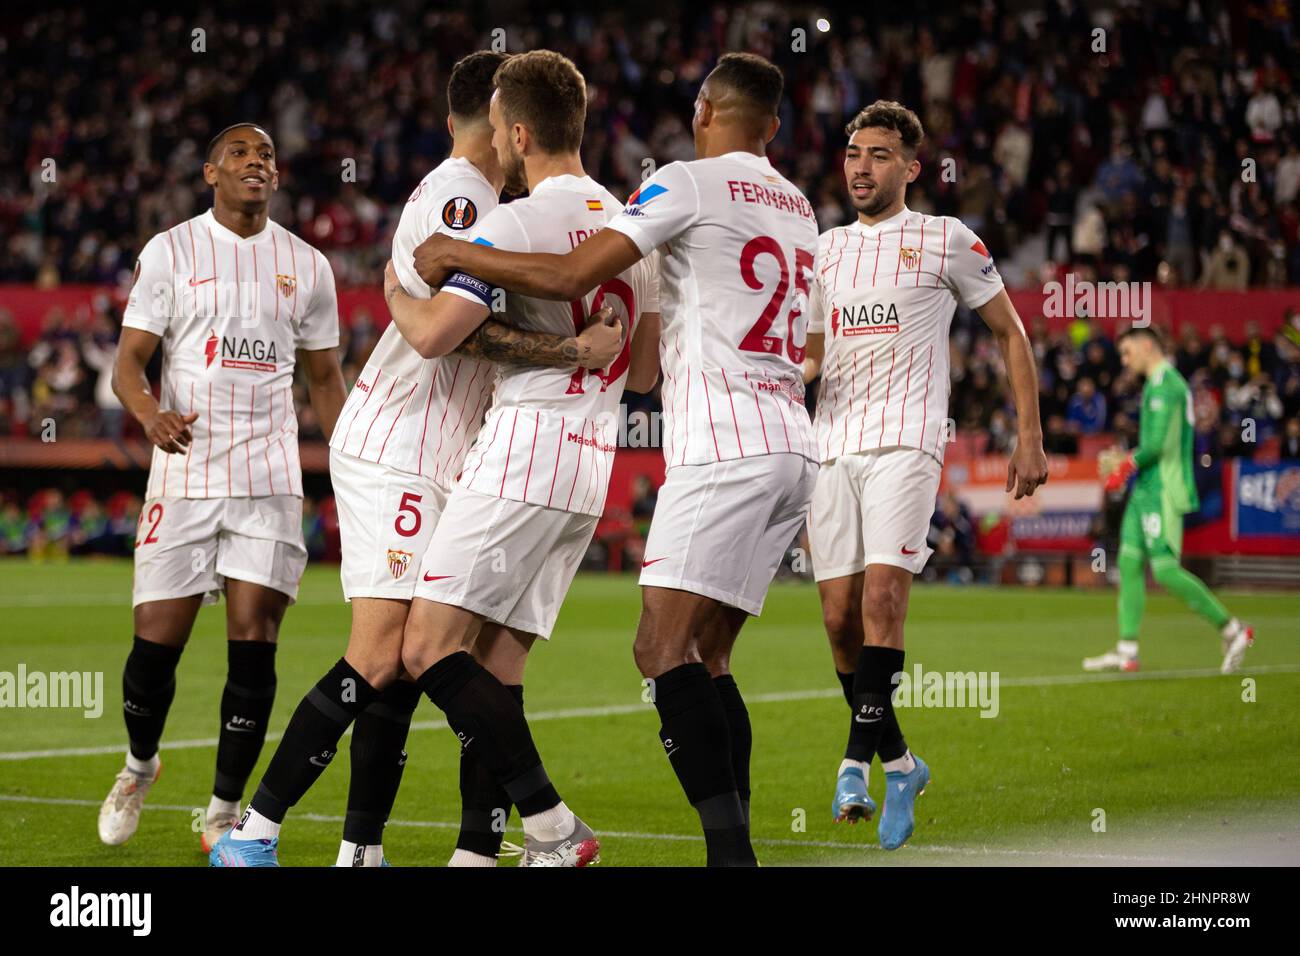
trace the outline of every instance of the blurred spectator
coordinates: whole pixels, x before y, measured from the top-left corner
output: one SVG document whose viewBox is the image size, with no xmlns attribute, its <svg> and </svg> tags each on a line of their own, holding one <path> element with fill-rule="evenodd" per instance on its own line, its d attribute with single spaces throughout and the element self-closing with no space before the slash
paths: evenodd
<svg viewBox="0 0 1300 956">
<path fill-rule="evenodd" d="M 1105 429 L 1107 414 L 1105 398 L 1097 389 L 1092 379 L 1088 377 L 1081 377 L 1078 382 L 1077 390 L 1069 401 L 1067 411 L 1067 422 L 1072 431 L 1078 434 L 1088 435 L 1097 434 Z"/>
</svg>

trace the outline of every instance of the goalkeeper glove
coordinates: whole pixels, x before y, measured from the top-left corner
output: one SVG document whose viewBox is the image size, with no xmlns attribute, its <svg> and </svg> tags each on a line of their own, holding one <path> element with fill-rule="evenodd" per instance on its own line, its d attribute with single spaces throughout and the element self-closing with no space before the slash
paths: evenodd
<svg viewBox="0 0 1300 956">
<path fill-rule="evenodd" d="M 1124 458 L 1106 479 L 1104 488 L 1107 493 L 1114 493 L 1120 491 L 1138 470 L 1132 453 Z"/>
</svg>

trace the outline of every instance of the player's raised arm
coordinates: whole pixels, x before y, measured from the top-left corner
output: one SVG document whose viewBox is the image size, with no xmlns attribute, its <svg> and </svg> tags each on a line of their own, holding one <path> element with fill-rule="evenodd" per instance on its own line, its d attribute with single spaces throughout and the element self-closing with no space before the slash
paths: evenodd
<svg viewBox="0 0 1300 956">
<path fill-rule="evenodd" d="M 567 337 L 517 329 L 491 318 L 486 306 L 458 295 L 442 292 L 429 299 L 416 299 L 404 291 L 390 260 L 385 272 L 385 296 L 392 316 L 403 336 L 422 357 L 431 358 L 456 353 L 486 360 L 544 367 L 573 368 L 604 368 L 617 355 L 621 342 L 621 323 L 606 324 L 613 312 L 604 310 L 592 317 L 581 335 Z"/>
<path fill-rule="evenodd" d="M 429 299 L 418 299 L 411 296 L 403 289 L 391 260 L 385 268 L 384 294 L 392 317 L 402 335 L 423 358 L 433 358 L 450 354 L 491 314 L 486 305 L 452 294 L 440 293 Z M 456 240 L 449 240 L 458 245 L 463 244 Z"/>
<path fill-rule="evenodd" d="M 1006 366 L 1017 414 L 1018 443 L 1009 463 L 1006 491 L 1015 493 L 1016 500 L 1033 493 L 1035 489 L 1047 481 L 1047 463 L 1042 444 L 1042 432 L 1038 401 L 1038 375 L 1029 339 L 1008 295 L 1004 289 L 976 310 L 993 334 Z"/>
<path fill-rule="evenodd" d="M 603 229 L 564 255 L 510 252 L 479 243 L 463 243 L 443 235 L 433 234 L 415 250 L 415 269 L 424 281 L 435 287 L 455 273 L 465 273 L 492 285 L 506 288 L 523 295 L 552 300 L 574 300 L 629 268 L 644 256 L 633 241 L 615 230 Z"/>
<path fill-rule="evenodd" d="M 616 358 L 622 346 L 622 326 L 608 305 L 588 317 L 583 333 L 576 336 L 563 336 L 519 329 L 495 319 L 486 320 L 454 350 L 454 354 L 496 362 L 536 367 L 601 369 L 605 367 Z"/>
</svg>

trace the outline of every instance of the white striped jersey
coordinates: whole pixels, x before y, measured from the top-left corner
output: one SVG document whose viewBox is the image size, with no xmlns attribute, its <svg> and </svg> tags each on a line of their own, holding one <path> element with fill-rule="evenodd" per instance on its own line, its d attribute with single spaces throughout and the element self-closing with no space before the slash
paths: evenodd
<svg viewBox="0 0 1300 956">
<path fill-rule="evenodd" d="M 491 363 L 456 355 L 423 359 L 400 333 L 396 323 L 389 323 L 349 394 L 330 441 L 334 449 L 367 461 L 381 462 L 403 472 L 427 476 L 447 487 L 457 477 L 467 452 L 475 440 L 490 398 L 497 371 Z M 433 292 L 414 270 L 414 249 L 435 231 L 458 237 L 472 237 L 475 226 L 499 204 L 497 192 L 479 170 L 466 158 L 449 158 L 429 173 L 414 190 L 404 209 L 393 239 L 392 260 L 404 290 L 413 297 L 428 299 Z"/>
<path fill-rule="evenodd" d="M 331 266 L 321 253 L 271 220 L 260 233 L 244 239 L 217 222 L 211 210 L 152 237 L 140 254 L 134 282 L 123 317 L 123 325 L 160 335 L 162 352 L 161 408 L 199 415 L 190 428 L 193 440 L 185 453 L 168 454 L 154 447 L 146 497 L 221 498 L 303 494 L 293 391 L 297 349 L 318 350 L 337 348 L 339 337 L 337 298 Z"/>
<path fill-rule="evenodd" d="M 568 336 L 582 330 L 586 316 L 609 301 L 626 332 L 622 351 L 607 369 L 593 371 L 501 365 L 494 397 L 478 439 L 466 459 L 460 485 L 481 493 L 586 515 L 602 515 L 618 436 L 618 412 L 629 366 L 631 340 L 641 313 L 659 312 L 657 273 L 654 258 L 644 259 L 574 302 L 549 301 L 506 292 L 504 306 L 512 324 L 523 329 Z M 474 241 L 509 251 L 564 254 L 603 227 L 622 210 L 620 202 L 588 176 L 559 175 L 544 179 L 527 197 L 496 208 L 479 226 Z M 457 273 L 442 289 L 491 307 L 493 290 L 473 277 Z"/>
<path fill-rule="evenodd" d="M 611 226 L 628 236 L 644 254 L 664 246 L 660 265 L 663 295 L 661 353 L 665 460 L 668 468 L 790 451 L 816 461 L 814 436 L 804 402 L 802 367 L 806 343 L 806 302 L 817 245 L 817 229 L 812 206 L 795 186 L 779 175 L 765 157 L 735 151 L 722 156 L 667 165 L 643 183 Z"/>
<path fill-rule="evenodd" d="M 818 447 L 823 463 L 859 451 L 901 446 L 921 449 L 941 462 L 952 431 L 946 426 L 949 392 L 949 328 L 958 300 L 973 310 L 985 305 L 1004 287 L 988 250 L 973 232 L 954 217 L 934 217 L 906 209 L 873 227 L 857 222 L 822 233 L 810 305 L 809 332 L 826 334 L 816 421 Z"/>
</svg>

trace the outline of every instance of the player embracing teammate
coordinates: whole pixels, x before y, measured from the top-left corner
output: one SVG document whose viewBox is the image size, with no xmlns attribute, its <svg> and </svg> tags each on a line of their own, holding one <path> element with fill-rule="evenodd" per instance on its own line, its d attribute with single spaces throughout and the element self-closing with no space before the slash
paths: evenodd
<svg viewBox="0 0 1300 956">
<path fill-rule="evenodd" d="M 748 823 L 750 722 L 729 665 L 732 649 L 746 617 L 760 613 L 768 586 L 805 517 L 817 470 L 817 449 L 803 400 L 804 308 L 816 252 L 817 230 L 811 204 L 765 157 L 766 145 L 776 133 L 783 80 L 778 68 L 755 54 L 726 54 L 706 79 L 697 99 L 693 125 L 697 160 L 668 164 L 642 184 L 621 214 L 566 255 L 509 253 L 482 245 L 432 240 L 417 250 L 417 267 L 427 282 L 458 271 L 531 297 L 574 300 L 660 250 L 662 297 L 660 359 L 664 374 L 666 477 L 649 534 L 641 579 L 643 608 L 633 653 L 638 667 L 650 683 L 661 722 L 660 742 L 703 826 L 709 865 L 754 866 Z"/>
<path fill-rule="evenodd" d="M 567 333 L 517 330 L 483 314 L 433 351 L 426 347 L 426 325 L 413 330 L 403 321 L 408 313 L 399 305 L 348 399 L 331 438 L 331 478 L 339 511 L 343 591 L 352 606 L 352 628 L 345 654 L 300 701 L 243 820 L 210 853 L 215 866 L 276 866 L 283 819 L 330 763 L 347 728 L 353 725 L 350 790 L 338 866 L 385 866 L 381 834 L 398 789 L 406 756 L 403 749 L 420 690 L 402 667 L 403 636 L 424 553 L 444 517 L 453 484 L 477 438 L 498 372 L 495 362 L 552 368 L 562 380 L 609 364 L 621 346 L 618 330 L 597 324 L 587 329 L 566 311 Z M 387 285 L 390 303 L 400 298 L 408 308 L 429 300 L 432 290 L 412 271 L 412 250 L 433 232 L 465 239 L 495 210 L 505 176 L 494 149 L 487 111 L 495 72 L 508 57 L 480 51 L 460 60 L 447 83 L 453 153 L 418 185 L 404 209 L 395 237 Z M 453 863 L 494 862 L 501 831 L 492 827 L 492 809 L 504 805 L 494 778 L 485 772 L 467 747 L 461 763 L 462 826 Z M 517 662 L 505 640 L 485 640 L 475 648 L 485 666 L 521 694 L 520 680 L 510 676 Z"/>
<path fill-rule="evenodd" d="M 809 531 L 815 575 L 838 677 L 852 712 L 847 747 L 838 772 L 832 811 L 836 821 L 869 819 L 876 809 L 866 787 L 871 760 L 879 753 L 887 779 L 878 835 L 884 849 L 899 849 L 914 832 L 914 802 L 931 778 L 927 764 L 909 751 L 892 706 L 893 685 L 904 664 L 904 627 L 911 582 L 932 553 L 926 542 L 950 428 L 946 426 L 949 392 L 949 327 L 958 302 L 978 312 L 993 333 L 1007 368 L 1017 412 L 1018 442 L 1009 462 L 1006 491 L 1029 496 L 1047 477 L 1037 400 L 1037 374 L 1030 345 L 989 253 L 979 238 L 957 219 L 914 213 L 904 203 L 905 188 L 920 172 L 917 152 L 924 134 L 916 114 L 895 102 L 877 101 L 848 123 L 844 174 L 857 221 L 823 233 L 811 297 L 806 379 L 823 378 L 816 414 L 818 456 L 822 463 L 811 507 Z"/>
</svg>

